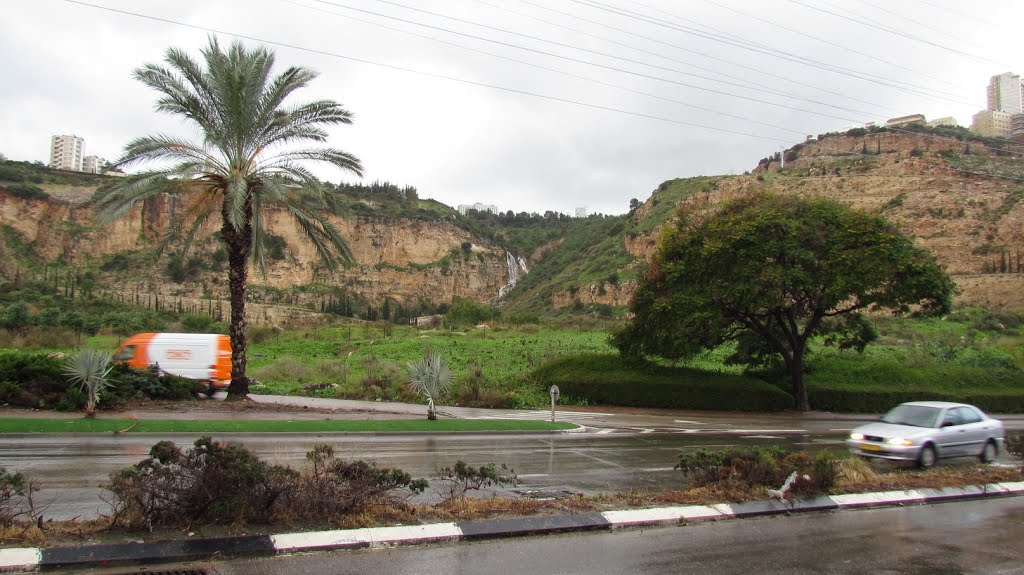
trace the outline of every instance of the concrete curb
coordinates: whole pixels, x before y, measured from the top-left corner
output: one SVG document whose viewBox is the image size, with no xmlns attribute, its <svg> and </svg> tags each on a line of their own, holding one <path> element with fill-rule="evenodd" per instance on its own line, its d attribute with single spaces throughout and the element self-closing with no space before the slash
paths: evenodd
<svg viewBox="0 0 1024 575">
<path fill-rule="evenodd" d="M 1024 495 L 1024 481 L 957 488 L 927 489 L 827 496 L 789 502 L 774 500 L 732 504 L 679 506 L 570 515 L 526 517 L 423 525 L 291 533 L 224 538 L 47 548 L 16 548 L 0 549 L 0 571 L 30 571 L 140 564 L 167 563 L 225 557 L 252 556 L 357 548 L 376 548 L 437 542 L 488 539 L 565 532 L 679 524 L 697 521 L 776 515 L 819 511 L 935 503 L 963 500 Z"/>
</svg>

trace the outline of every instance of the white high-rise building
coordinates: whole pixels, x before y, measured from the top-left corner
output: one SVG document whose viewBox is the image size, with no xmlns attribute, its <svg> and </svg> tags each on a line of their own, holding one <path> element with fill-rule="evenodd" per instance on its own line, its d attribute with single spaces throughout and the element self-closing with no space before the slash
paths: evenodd
<svg viewBox="0 0 1024 575">
<path fill-rule="evenodd" d="M 50 168 L 77 171 L 82 171 L 83 165 L 84 143 L 84 139 L 74 135 L 54 135 L 51 140 Z"/>
<path fill-rule="evenodd" d="M 992 77 L 987 88 L 988 111 L 996 111 L 1012 113 L 1024 113 L 1024 86 L 1021 82 L 1021 76 L 1009 72 Z"/>
<path fill-rule="evenodd" d="M 84 157 L 83 162 L 83 171 L 94 174 L 98 174 L 102 173 L 108 162 L 104 158 L 93 155 Z"/>
<path fill-rule="evenodd" d="M 489 212 L 495 214 L 499 213 L 496 205 L 490 205 L 477 202 L 471 205 L 467 204 L 459 204 L 457 207 L 457 211 L 461 214 L 465 215 L 468 210 L 474 210 L 480 212 Z"/>
</svg>

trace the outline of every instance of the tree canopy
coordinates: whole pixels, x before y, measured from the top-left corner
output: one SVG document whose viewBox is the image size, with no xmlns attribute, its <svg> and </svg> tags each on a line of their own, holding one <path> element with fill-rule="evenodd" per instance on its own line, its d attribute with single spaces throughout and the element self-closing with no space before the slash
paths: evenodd
<svg viewBox="0 0 1024 575">
<path fill-rule="evenodd" d="M 927 251 L 917 246 L 884 218 L 857 211 L 831 200 L 761 195 L 753 195 L 727 204 L 702 222 L 681 213 L 677 225 L 663 230 L 656 253 L 631 303 L 632 321 L 612 337 L 624 357 L 656 356 L 679 360 L 730 341 L 738 342 L 739 356 L 751 364 L 764 359 L 766 352 L 782 359 L 790 376 L 798 409 L 810 410 L 804 375 L 808 341 L 822 335 L 827 343 L 862 349 L 875 335 L 861 312 L 887 310 L 895 314 L 941 314 L 949 310 L 955 285 Z"/>
</svg>

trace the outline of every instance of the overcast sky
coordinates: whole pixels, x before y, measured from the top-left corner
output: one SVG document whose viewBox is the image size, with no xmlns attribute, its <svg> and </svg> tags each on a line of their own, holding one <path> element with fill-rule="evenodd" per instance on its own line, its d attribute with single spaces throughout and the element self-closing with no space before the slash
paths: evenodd
<svg viewBox="0 0 1024 575">
<path fill-rule="evenodd" d="M 759 159 L 812 135 L 915 112 L 934 118 L 953 115 L 964 126 L 985 104 L 985 88 L 991 76 L 1008 71 L 1024 73 L 1019 25 L 1024 19 L 1024 2 L 1013 0 L 564 0 L 86 0 L 103 9 L 63 0 L 6 1 L 0 25 L 0 151 L 10 159 L 48 162 L 50 135 L 72 133 L 85 138 L 87 154 L 114 160 L 132 137 L 162 132 L 195 138 L 193 128 L 152 110 L 157 94 L 132 78 L 133 68 L 161 61 L 168 46 L 198 54 L 213 29 L 224 43 L 241 34 L 248 46 L 264 43 L 277 53 L 277 69 L 300 64 L 321 74 L 294 102 L 330 97 L 355 113 L 355 124 L 332 129 L 331 145 L 359 156 L 367 170 L 364 181 L 383 180 L 417 187 L 421 195 L 450 204 L 484 202 L 502 210 L 623 213 L 631 198 L 646 199 L 661 181 L 678 177 L 738 173 L 752 169 Z M 330 181 L 355 180 L 323 168 L 315 173 Z"/>
</svg>

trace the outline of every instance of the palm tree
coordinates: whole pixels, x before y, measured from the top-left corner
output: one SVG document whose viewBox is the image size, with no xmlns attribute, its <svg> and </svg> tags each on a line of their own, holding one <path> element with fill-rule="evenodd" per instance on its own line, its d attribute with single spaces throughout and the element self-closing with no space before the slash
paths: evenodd
<svg viewBox="0 0 1024 575">
<path fill-rule="evenodd" d="M 111 360 L 111 354 L 93 349 L 82 349 L 76 354 L 69 357 L 65 365 L 65 374 L 71 382 L 79 384 L 86 397 L 86 417 L 91 418 L 95 417 L 95 408 L 100 399 L 100 393 L 106 389 L 111 383 L 106 379 L 112 369 Z"/>
<path fill-rule="evenodd" d="M 275 55 L 264 47 L 248 50 L 236 41 L 225 51 L 212 36 L 202 54 L 205 67 L 181 50 L 170 48 L 165 55 L 166 67 L 150 63 L 134 71 L 134 77 L 162 94 L 155 110 L 179 116 L 200 128 L 203 140 L 194 142 L 167 135 L 141 137 L 130 142 L 117 162 L 120 168 L 150 161 L 163 164 L 160 168 L 140 173 L 96 195 L 98 221 L 105 224 L 119 218 L 143 200 L 164 193 L 180 195 L 184 201 L 183 220 L 170 227 L 184 233 L 186 251 L 200 227 L 212 217 L 220 216 L 220 237 L 227 250 L 231 313 L 232 379 L 227 398 L 240 400 L 248 394 L 250 381 L 246 375 L 246 289 L 250 262 L 254 261 L 265 275 L 266 232 L 262 220 L 267 209 L 279 208 L 289 213 L 330 269 L 353 260 L 347 244 L 324 214 L 338 209 L 335 195 L 304 167 L 303 161 L 323 162 L 360 176 L 363 169 L 355 156 L 332 148 L 293 148 L 291 144 L 326 141 L 325 125 L 350 124 L 353 116 L 338 103 L 327 99 L 286 107 L 282 103 L 296 90 L 307 85 L 317 74 L 305 68 L 291 67 L 275 77 L 270 77 Z"/>
<path fill-rule="evenodd" d="M 410 375 L 411 384 L 414 390 L 425 396 L 428 402 L 428 408 L 427 419 L 436 421 L 435 398 L 439 399 L 450 387 L 454 378 L 452 371 L 442 360 L 440 355 L 436 353 L 428 353 L 417 363 L 408 362 L 407 365 Z"/>
</svg>

